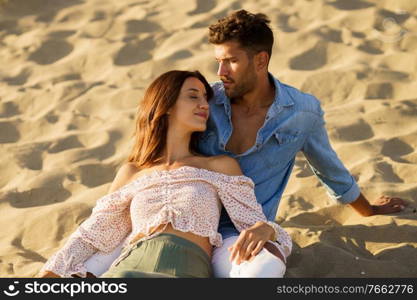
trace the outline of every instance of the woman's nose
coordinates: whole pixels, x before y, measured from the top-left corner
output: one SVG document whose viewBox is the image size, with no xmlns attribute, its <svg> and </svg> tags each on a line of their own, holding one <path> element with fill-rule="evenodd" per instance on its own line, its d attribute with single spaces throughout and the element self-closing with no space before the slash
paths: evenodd
<svg viewBox="0 0 417 300">
<path fill-rule="evenodd" d="M 200 103 L 199 107 L 202 109 L 207 110 L 209 109 L 209 106 L 207 102 L 203 103 Z"/>
<path fill-rule="evenodd" d="M 199 107 L 201 109 L 207 110 L 209 109 L 209 105 L 206 99 L 204 98 L 201 102 L 200 100 Z"/>
</svg>

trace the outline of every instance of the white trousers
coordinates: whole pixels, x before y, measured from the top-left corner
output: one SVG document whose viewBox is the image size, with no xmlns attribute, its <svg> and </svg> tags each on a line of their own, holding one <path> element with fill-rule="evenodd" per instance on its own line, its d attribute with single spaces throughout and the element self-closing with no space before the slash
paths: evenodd
<svg viewBox="0 0 417 300">
<path fill-rule="evenodd" d="M 227 248 L 233 245 L 238 238 L 238 236 L 233 236 L 223 240 L 223 244 L 220 248 L 215 248 L 212 259 L 212 264 L 214 277 L 223 278 L 282 278 L 284 275 L 286 270 L 286 266 L 282 260 L 264 248 L 257 254 L 253 260 L 249 261 L 245 261 L 238 265 L 234 262 L 230 262 L 229 258 L 231 253 Z"/>
<path fill-rule="evenodd" d="M 120 256 L 123 247 L 123 243 L 124 242 L 120 243 L 118 247 L 110 253 L 98 252 L 96 253 L 87 260 L 84 264 L 88 271 L 89 272 L 93 274 L 97 277 L 99 277 L 107 271 L 110 267 L 113 262 Z"/>
<path fill-rule="evenodd" d="M 213 273 L 214 277 L 223 278 L 281 278 L 284 276 L 286 269 L 286 265 L 277 257 L 264 248 L 262 249 L 252 261 L 245 261 L 238 265 L 234 262 L 230 262 L 229 260 L 231 252 L 227 248 L 233 245 L 238 238 L 238 236 L 233 236 L 223 240 L 223 244 L 220 248 L 215 248 L 213 253 L 212 260 Z M 108 254 L 101 252 L 96 253 L 85 262 L 85 265 L 88 271 L 98 277 L 107 271 L 113 262 L 121 253 L 123 243 L 121 243 L 114 251 Z"/>
</svg>

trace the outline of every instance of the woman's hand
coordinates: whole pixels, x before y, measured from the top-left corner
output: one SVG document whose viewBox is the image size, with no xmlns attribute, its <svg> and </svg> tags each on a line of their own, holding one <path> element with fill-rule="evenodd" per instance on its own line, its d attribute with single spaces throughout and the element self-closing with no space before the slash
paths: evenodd
<svg viewBox="0 0 417 300">
<path fill-rule="evenodd" d="M 257 255 L 262 249 L 267 241 L 272 239 L 275 233 L 274 229 L 269 225 L 265 222 L 260 221 L 254 225 L 247 229 L 242 231 L 239 236 L 238 240 L 227 250 L 231 251 L 230 262 L 236 259 L 236 263 L 239 265 L 242 261 L 249 260 L 253 257 Z"/>
<path fill-rule="evenodd" d="M 39 276 L 36 277 L 41 278 L 61 278 L 60 276 L 50 271 L 44 271 L 37 275 Z"/>
<path fill-rule="evenodd" d="M 95 275 L 89 272 L 86 273 L 86 278 L 97 278 Z M 74 274 L 73 276 L 72 274 L 72 277 L 77 278 L 83 278 L 79 276 Z"/>
<path fill-rule="evenodd" d="M 61 277 L 53 272 L 49 271 L 43 271 L 42 273 L 38 274 L 39 275 L 35 277 L 42 278 L 61 278 Z M 95 278 L 97 277 L 93 274 L 89 272 L 86 273 L 86 278 Z M 72 275 L 72 277 L 77 278 L 81 278 L 80 276 L 76 275 Z"/>
</svg>

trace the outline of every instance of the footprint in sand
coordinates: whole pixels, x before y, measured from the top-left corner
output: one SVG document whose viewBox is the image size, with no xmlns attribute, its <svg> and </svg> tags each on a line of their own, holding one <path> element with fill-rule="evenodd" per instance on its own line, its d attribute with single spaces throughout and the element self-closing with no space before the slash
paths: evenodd
<svg viewBox="0 0 417 300">
<path fill-rule="evenodd" d="M 65 57 L 71 53 L 73 49 L 73 46 L 67 42 L 63 40 L 55 39 L 44 41 L 41 46 L 29 56 L 29 60 L 31 60 L 41 65 L 47 65 L 52 64 L 61 59 Z"/>
<path fill-rule="evenodd" d="M 394 109 L 398 110 L 403 115 L 415 117 L 417 114 L 417 99 L 412 99 L 414 100 L 404 100 L 399 103 L 395 106 L 394 105 Z"/>
<path fill-rule="evenodd" d="M 49 33 L 48 36 L 49 36 L 54 39 L 64 39 L 70 36 L 71 36 L 76 33 L 76 31 L 70 30 L 63 30 L 59 31 L 54 31 Z"/>
<path fill-rule="evenodd" d="M 314 32 L 323 39 L 329 41 L 337 43 L 341 43 L 343 42 L 342 37 L 342 32 L 341 30 L 333 29 L 327 26 L 323 26 Z"/>
<path fill-rule="evenodd" d="M 7 122 L 0 122 L 0 144 L 3 143 L 12 143 L 17 142 L 20 138 L 20 133 L 15 124 L 15 122 L 11 122 L 5 121 Z"/>
<path fill-rule="evenodd" d="M 369 2 L 358 0 L 348 0 L 350 1 L 342 0 L 337 0 L 337 1 L 329 3 L 328 4 L 337 8 L 337 9 L 344 10 L 356 10 L 368 8 L 376 5 L 374 4 Z"/>
<path fill-rule="evenodd" d="M 383 82 L 385 83 L 373 83 L 368 85 L 365 95 L 365 99 L 389 99 L 393 97 L 393 88 L 392 84 L 388 82 Z"/>
<path fill-rule="evenodd" d="M 378 68 L 380 69 L 375 70 L 375 71 L 373 75 L 373 79 L 383 81 L 406 81 L 410 78 L 410 74 L 404 72 L 396 71 L 391 71 L 393 70 Z"/>
<path fill-rule="evenodd" d="M 289 63 L 291 69 L 296 70 L 315 70 L 320 68 L 324 66 L 327 62 L 327 45 L 324 41 L 319 41 L 314 47 L 306 51 L 299 55 L 292 58 Z"/>
<path fill-rule="evenodd" d="M 343 141 L 350 142 L 366 140 L 371 138 L 375 135 L 370 125 L 364 121 L 363 120 L 359 120 L 359 122 L 353 124 L 348 126 L 336 128 L 332 134 L 332 137 Z"/>
<path fill-rule="evenodd" d="M 10 85 L 16 86 L 23 85 L 27 82 L 27 80 L 30 76 L 31 75 L 31 71 L 27 69 L 23 69 L 18 75 L 10 77 L 6 77 L 2 80 L 5 82 Z"/>
<path fill-rule="evenodd" d="M 313 171 L 311 169 L 306 161 L 302 160 L 303 161 L 297 161 L 295 162 L 295 166 L 298 167 L 298 172 L 296 175 L 297 178 L 301 178 L 308 177 L 314 175 Z"/>
<path fill-rule="evenodd" d="M 344 103 L 353 97 L 357 93 L 357 89 L 361 90 L 362 89 L 358 83 L 356 75 L 354 72 L 350 71 L 341 72 L 332 70 L 333 71 L 317 72 L 307 77 L 301 87 L 301 91 L 315 95 L 321 102 L 326 104 L 335 103 Z M 324 83 L 327 88 L 322 88 Z"/>
<path fill-rule="evenodd" d="M 45 118 L 49 123 L 54 124 L 57 122 L 58 122 L 59 118 L 59 116 L 54 114 L 52 112 L 48 113 L 45 117 Z"/>
<path fill-rule="evenodd" d="M 391 158 L 392 160 L 400 162 L 404 162 L 405 161 L 399 157 L 402 156 L 415 152 L 413 147 L 397 138 L 392 138 L 384 143 L 381 152 L 384 155 Z"/>
<path fill-rule="evenodd" d="M 135 34 L 147 32 L 154 32 L 160 30 L 161 28 L 158 24 L 147 20 L 130 20 L 126 22 L 126 33 L 129 34 Z"/>
<path fill-rule="evenodd" d="M 384 182 L 396 182 L 400 183 L 404 182 L 394 171 L 391 164 L 390 164 L 386 162 L 379 162 L 375 167 L 375 171 L 376 173 L 381 175 Z"/>
<path fill-rule="evenodd" d="M 54 85 L 58 83 L 66 81 L 79 80 L 81 81 L 82 79 L 81 75 L 78 73 L 70 73 L 62 75 L 52 78 L 51 81 L 53 85 L 54 83 Z"/>
<path fill-rule="evenodd" d="M 20 235 L 14 239 L 11 243 L 11 244 L 19 250 L 19 256 L 23 257 L 24 258 L 28 261 L 39 262 L 46 262 L 46 259 L 42 256 L 40 255 L 36 252 L 26 247 L 22 244 L 22 236 Z M 29 228 L 32 229 L 36 228 L 36 224 L 35 226 Z"/>
<path fill-rule="evenodd" d="M 58 140 L 58 141 L 52 143 L 48 149 L 49 154 L 50 153 L 55 153 L 75 148 L 81 148 L 85 146 L 78 140 L 77 136 L 70 136 Z"/>
<path fill-rule="evenodd" d="M 383 47 L 383 43 L 381 40 L 375 39 L 373 40 L 365 40 L 362 44 L 358 46 L 358 49 L 365 52 L 369 54 L 375 54 L 373 55 L 383 54 L 384 52 L 381 48 Z"/>
<path fill-rule="evenodd" d="M 4 9 L 6 13 L 11 15 L 23 17 L 28 16 L 36 15 L 37 17 L 35 21 L 45 22 L 49 22 L 53 20 L 56 15 L 62 10 L 69 7 L 77 5 L 82 3 L 84 1 L 78 0 L 64 0 L 56 1 L 34 0 L 29 1 L 25 0 L 14 0 L 12 1 L 6 1 Z"/>
<path fill-rule="evenodd" d="M 121 66 L 125 66 L 137 64 L 148 60 L 152 58 L 150 51 L 155 47 L 155 43 L 152 38 L 148 38 L 140 41 L 134 40 L 128 41 L 126 45 L 121 48 L 115 55 L 113 61 L 115 65 Z"/>
<path fill-rule="evenodd" d="M 7 20 L 5 21 L 0 21 L 0 32 L 5 31 L 7 36 L 8 35 L 11 34 L 18 35 L 22 34 L 22 32 L 18 25 L 17 21 L 13 20 Z M 0 3 L 1 5 L 1 0 Z"/>
<path fill-rule="evenodd" d="M 382 18 L 378 18 L 378 20 L 374 26 L 378 28 L 376 29 L 382 30 L 384 29 L 383 25 L 384 25 L 382 21 L 387 18 L 392 19 L 399 24 L 403 23 L 410 17 L 410 13 L 409 13 L 405 11 L 401 11 L 398 13 L 393 12 L 385 9 L 380 9 L 377 14 Z"/>
<path fill-rule="evenodd" d="M 105 11 L 104 11 L 99 10 L 94 12 L 94 16 L 88 21 L 91 22 L 95 22 L 100 21 L 106 19 L 107 16 Z"/>
<path fill-rule="evenodd" d="M 34 170 L 42 170 L 43 164 L 42 154 L 48 148 L 50 143 L 38 143 L 28 144 L 16 147 L 14 155 L 17 160 L 20 167 L 29 169 Z"/>
<path fill-rule="evenodd" d="M 102 185 L 111 182 L 114 178 L 116 169 L 112 166 L 107 166 L 103 164 L 90 164 L 79 166 L 81 183 L 89 187 L 94 187 Z"/>
<path fill-rule="evenodd" d="M 197 6 L 196 7 L 193 11 L 189 12 L 188 11 L 188 15 L 192 15 L 206 13 L 213 9 L 216 5 L 216 1 L 214 0 L 197 0 L 196 2 Z"/>
<path fill-rule="evenodd" d="M 14 191 L 6 194 L 3 199 L 0 200 L 5 200 L 10 203 L 10 205 L 16 208 L 24 208 L 35 207 L 53 204 L 58 202 L 62 202 L 69 198 L 72 195 L 69 191 L 62 187 L 61 183 L 57 182 L 56 184 L 52 184 L 46 187 L 34 188 L 21 192 Z"/>
<path fill-rule="evenodd" d="M 290 24 L 291 20 L 296 17 L 294 15 L 286 14 L 280 14 L 277 18 L 277 25 L 280 30 L 284 32 L 288 32 L 289 33 L 297 31 L 298 29 L 291 25 Z"/>
<path fill-rule="evenodd" d="M 11 101 L 7 102 L 5 102 L 1 104 L 0 109 L 0 118 L 6 118 L 14 116 L 20 114 L 19 107 L 18 105 Z M 8 129 L 3 129 L 1 124 L 0 122 L 0 128 L 3 130 L 7 130 Z M 1 133 L 0 135 L 0 142 L 1 140 Z"/>
</svg>

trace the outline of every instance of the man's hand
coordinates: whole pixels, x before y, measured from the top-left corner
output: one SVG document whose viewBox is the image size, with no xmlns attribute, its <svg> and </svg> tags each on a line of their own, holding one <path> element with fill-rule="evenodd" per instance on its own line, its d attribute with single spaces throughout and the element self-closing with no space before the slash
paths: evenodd
<svg viewBox="0 0 417 300">
<path fill-rule="evenodd" d="M 264 222 L 257 222 L 256 224 L 247 229 L 242 231 L 239 236 L 238 240 L 227 250 L 231 251 L 230 262 L 236 259 L 236 263 L 239 265 L 242 261 L 249 260 L 253 257 L 257 255 L 262 249 L 267 241 L 271 239 L 275 234 L 274 230 L 271 226 Z"/>
<path fill-rule="evenodd" d="M 384 195 L 380 197 L 371 204 L 368 201 L 361 193 L 360 195 L 355 201 L 350 204 L 357 212 L 363 216 L 370 216 L 384 214 L 396 213 L 401 211 L 407 206 L 407 202 L 400 198 L 387 196 Z"/>
</svg>

